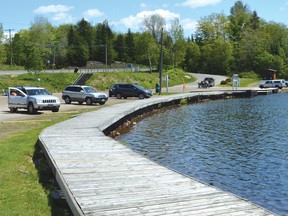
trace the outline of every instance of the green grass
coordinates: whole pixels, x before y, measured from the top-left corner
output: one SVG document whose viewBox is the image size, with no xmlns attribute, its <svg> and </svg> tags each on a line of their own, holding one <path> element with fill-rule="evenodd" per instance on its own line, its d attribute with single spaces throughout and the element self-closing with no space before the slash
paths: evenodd
<svg viewBox="0 0 288 216">
<path fill-rule="evenodd" d="M 0 70 L 5 70 L 9 71 L 16 70 L 24 70 L 24 67 L 22 66 L 18 66 L 14 65 L 10 66 L 12 65 L 6 65 L 0 64 Z"/>
<path fill-rule="evenodd" d="M 36 75 L 26 73 L 28 74 L 16 75 L 8 75 L 0 76 L 0 89 L 6 89 L 10 86 L 25 85 L 29 85 L 45 87 L 48 91 L 53 92 L 61 92 L 65 86 L 73 83 L 80 74 L 78 73 L 41 73 Z M 157 82 L 159 82 L 159 73 L 157 72 L 150 73 L 146 72 L 97 72 L 87 81 L 87 85 L 91 85 L 100 90 L 106 90 L 110 88 L 113 83 L 120 82 L 136 83 L 146 88 L 154 89 Z M 169 86 L 179 85 L 179 84 L 195 82 L 195 78 L 192 77 L 185 72 L 179 69 L 172 69 L 174 70 L 163 71 L 163 86 L 165 74 L 169 76 Z"/>
<path fill-rule="evenodd" d="M 240 78 L 240 87 L 258 87 L 259 81 L 261 80 L 254 78 Z M 220 87 L 232 87 L 232 82 L 229 82 L 225 84 L 221 84 Z"/>
<path fill-rule="evenodd" d="M 243 78 L 241 79 L 240 77 L 240 87 L 257 87 L 259 83 L 259 79 L 247 78 Z"/>
<path fill-rule="evenodd" d="M 10 127 L 14 124 L 18 131 L 0 141 L 0 195 L 0 215 L 21 215 L 25 216 L 36 215 L 70 215 L 70 211 L 66 203 L 53 200 L 50 195 L 52 190 L 58 189 L 57 183 L 55 182 L 54 177 L 37 143 L 38 137 L 41 131 L 45 128 L 51 125 L 66 119 L 73 114 L 58 114 L 49 122 L 34 122 L 2 124 L 1 127 Z M 26 128 L 34 128 L 28 130 Z"/>
</svg>

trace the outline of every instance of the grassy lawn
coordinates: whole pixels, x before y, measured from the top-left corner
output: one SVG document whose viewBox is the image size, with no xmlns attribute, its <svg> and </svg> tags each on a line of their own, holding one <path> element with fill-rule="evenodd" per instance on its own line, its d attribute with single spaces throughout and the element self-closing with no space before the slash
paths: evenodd
<svg viewBox="0 0 288 216">
<path fill-rule="evenodd" d="M 51 191 L 59 189 L 52 172 L 40 150 L 39 146 L 37 143 L 38 137 L 43 129 L 71 117 L 76 114 L 71 113 L 65 114 L 57 113 L 56 115 L 49 114 L 45 121 L 35 121 L 3 123 L 2 122 L 0 134 L 2 138 L 0 142 L 0 199 L 0 215 L 28 215 L 71 215 L 69 208 L 66 203 L 66 202 L 53 199 L 51 196 Z M 8 130 L 8 134 L 4 133 Z"/>
<path fill-rule="evenodd" d="M 0 89 L 6 89 L 10 86 L 14 86 L 29 85 L 45 87 L 48 91 L 53 92 L 60 92 L 68 85 L 73 83 L 80 74 L 78 73 L 70 73 L 65 72 L 61 73 L 48 73 L 32 74 L 10 75 L 6 75 L 0 76 Z M 154 72 L 150 74 L 149 72 L 120 72 L 95 72 L 91 78 L 87 81 L 87 85 L 93 86 L 99 90 L 106 90 L 110 88 L 114 83 L 119 82 L 136 83 L 146 88 L 150 89 L 154 89 L 157 82 L 159 82 L 159 72 Z M 195 78 L 183 71 L 178 69 L 171 69 L 173 70 L 163 71 L 163 77 L 168 74 L 169 78 L 169 86 L 179 85 L 179 84 L 195 82 Z M 164 84 L 164 78 L 163 80 L 163 86 Z"/>
<path fill-rule="evenodd" d="M 240 78 L 240 87 L 258 87 L 259 81 L 259 79 L 251 78 Z M 232 82 L 230 82 L 226 84 L 221 84 L 220 87 L 232 87 Z"/>
<path fill-rule="evenodd" d="M 241 78 L 240 81 L 240 87 L 258 87 L 259 81 L 259 79 L 245 78 Z"/>
</svg>

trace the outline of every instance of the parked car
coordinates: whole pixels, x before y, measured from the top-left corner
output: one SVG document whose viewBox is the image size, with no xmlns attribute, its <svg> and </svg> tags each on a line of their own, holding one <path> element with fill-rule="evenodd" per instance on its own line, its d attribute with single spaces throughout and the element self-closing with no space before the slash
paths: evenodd
<svg viewBox="0 0 288 216">
<path fill-rule="evenodd" d="M 206 82 L 208 82 L 208 87 L 212 87 L 215 86 L 215 79 L 211 77 L 206 77 L 206 79 L 205 77 L 203 81 Z"/>
<path fill-rule="evenodd" d="M 259 88 L 277 88 L 281 89 L 287 87 L 285 80 L 281 80 L 283 79 L 279 80 L 269 80 L 261 81 L 259 84 Z"/>
<path fill-rule="evenodd" d="M 53 112 L 58 112 L 60 107 L 60 99 L 57 97 L 52 95 L 45 89 L 40 87 L 28 86 L 19 86 L 15 87 L 9 87 L 8 94 L 8 108 L 9 108 L 11 112 L 15 112 L 19 109 L 27 109 L 28 113 L 35 113 L 39 110 L 50 110 Z"/>
<path fill-rule="evenodd" d="M 64 103 L 69 104 L 74 101 L 79 102 L 77 103 L 81 104 L 84 102 L 88 105 L 90 105 L 94 103 L 98 103 L 101 105 L 105 104 L 105 103 L 108 99 L 107 95 L 104 93 L 97 91 L 94 87 L 83 85 L 68 85 L 70 86 L 66 86 L 62 93 L 62 99 L 66 102 Z"/>
<path fill-rule="evenodd" d="M 153 95 L 152 90 L 150 90 L 146 89 L 141 86 L 136 84 L 122 83 L 115 83 L 109 90 L 109 97 L 115 96 L 117 99 L 121 99 L 122 97 L 125 99 L 128 97 L 137 97 L 140 99 L 148 98 L 152 96 Z"/>
</svg>

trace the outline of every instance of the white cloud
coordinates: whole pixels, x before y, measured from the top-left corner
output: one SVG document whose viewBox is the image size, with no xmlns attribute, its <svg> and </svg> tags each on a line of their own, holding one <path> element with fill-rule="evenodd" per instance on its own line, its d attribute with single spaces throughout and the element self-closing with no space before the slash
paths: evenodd
<svg viewBox="0 0 288 216">
<path fill-rule="evenodd" d="M 187 6 L 193 8 L 203 7 L 211 5 L 215 5 L 221 2 L 223 0 L 186 0 L 185 2 L 180 4 L 180 5 L 185 6 Z"/>
<path fill-rule="evenodd" d="M 195 33 L 198 23 L 197 21 L 189 19 L 185 19 L 180 21 L 182 22 L 180 23 L 182 26 L 185 32 L 185 36 L 189 36 L 193 33 Z"/>
<path fill-rule="evenodd" d="M 83 13 L 84 18 L 87 19 L 91 18 L 100 17 L 104 15 L 105 14 L 97 9 L 90 9 L 86 11 Z"/>
<path fill-rule="evenodd" d="M 43 6 L 39 7 L 38 8 L 34 10 L 34 13 L 38 14 L 42 14 L 57 13 L 62 13 L 70 11 L 70 10 L 74 8 L 70 6 L 60 5 L 51 5 L 47 6 Z"/>
<path fill-rule="evenodd" d="M 34 10 L 34 14 L 35 13 L 39 15 L 46 15 L 53 14 L 53 16 L 48 16 L 52 19 L 51 20 L 55 21 L 59 23 L 73 23 L 73 18 L 68 12 L 73 9 L 75 8 L 71 6 L 59 5 L 49 5 L 47 6 L 41 6 Z"/>
<path fill-rule="evenodd" d="M 147 4 L 143 3 L 141 3 L 140 6 L 142 8 L 146 8 L 147 6 Z"/>
<path fill-rule="evenodd" d="M 121 19 L 121 23 L 127 27 L 127 28 L 139 30 L 141 28 L 143 20 L 147 17 L 157 14 L 164 18 L 166 21 L 167 22 L 168 22 L 176 18 L 179 18 L 180 16 L 181 15 L 168 11 L 170 10 L 166 10 L 158 9 L 159 10 L 151 11 L 143 11 L 135 15 L 136 16 L 131 15 L 128 17 Z"/>
<path fill-rule="evenodd" d="M 63 21 L 65 23 L 73 23 L 73 19 L 72 16 L 66 13 L 59 13 L 55 14 L 52 18 L 52 20 L 57 22 L 61 22 Z"/>
</svg>

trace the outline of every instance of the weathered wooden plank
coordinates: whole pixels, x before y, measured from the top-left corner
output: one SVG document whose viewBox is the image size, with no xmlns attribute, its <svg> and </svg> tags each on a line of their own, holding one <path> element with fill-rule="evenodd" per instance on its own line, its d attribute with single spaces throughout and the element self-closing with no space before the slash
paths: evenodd
<svg viewBox="0 0 288 216">
<path fill-rule="evenodd" d="M 272 215 L 271 213 L 238 197 L 202 183 L 161 166 L 141 156 L 103 134 L 103 130 L 126 115 L 153 104 L 163 103 L 183 98 L 197 96 L 191 93 L 152 98 L 148 100 L 140 100 L 101 109 L 90 113 L 86 113 L 46 129 L 41 133 L 40 137 L 43 147 L 50 159 L 52 165 L 59 177 L 57 178 L 61 187 L 69 197 L 68 202 L 76 215 L 174 215 Z M 80 125 L 79 122 L 86 122 Z"/>
</svg>

